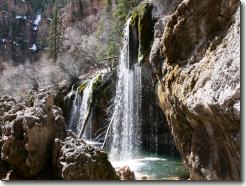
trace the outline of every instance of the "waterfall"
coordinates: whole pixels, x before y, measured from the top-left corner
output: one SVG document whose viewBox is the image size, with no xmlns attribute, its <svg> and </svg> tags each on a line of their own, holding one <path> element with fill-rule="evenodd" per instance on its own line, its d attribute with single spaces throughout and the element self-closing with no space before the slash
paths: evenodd
<svg viewBox="0 0 246 186">
<path fill-rule="evenodd" d="M 73 102 L 70 116 L 69 125 L 69 129 L 71 129 L 76 135 L 80 135 L 79 134 L 88 114 L 91 100 L 92 96 L 93 88 L 93 83 L 95 78 L 94 78 L 88 82 L 84 90 L 82 96 L 81 94 L 80 87 L 78 87 L 75 94 L 75 98 Z M 90 120 L 87 121 L 90 122 L 86 125 L 88 126 L 83 134 L 82 137 L 82 139 L 87 140 L 91 140 L 91 132 L 90 128 L 91 128 Z M 87 128 L 88 128 L 90 129 L 87 130 Z"/>
<path fill-rule="evenodd" d="M 83 92 L 82 102 L 80 111 L 81 115 L 80 119 L 79 120 L 79 125 L 80 129 L 83 127 L 82 124 L 86 124 L 84 122 L 86 118 L 89 113 L 88 114 L 89 110 L 90 102 L 92 97 L 93 87 L 94 77 L 87 85 Z M 88 135 L 85 134 L 92 131 L 91 130 L 87 130 L 83 133 L 82 138 L 82 139 L 86 140 L 90 140 L 92 139 L 88 138 L 87 139 Z M 87 126 L 91 127 L 90 123 Z M 89 134 L 89 138 L 90 136 L 91 138 L 91 134 Z M 89 119 L 88 123 L 90 121 Z"/>
<path fill-rule="evenodd" d="M 124 35 L 123 46 L 121 50 L 120 57 L 117 74 L 118 78 L 116 89 L 116 95 L 114 101 L 113 110 L 113 114 L 111 120 L 111 125 L 112 139 L 110 147 L 110 160 L 125 160 L 133 158 L 137 156 L 139 152 L 141 143 L 141 111 L 142 89 L 141 75 L 142 71 L 141 68 L 137 62 L 130 61 L 129 52 L 129 43 L 130 25 L 131 17 L 127 22 L 124 31 Z"/>
<path fill-rule="evenodd" d="M 69 129 L 71 130 L 76 134 L 78 134 L 79 130 L 77 124 L 81 114 L 80 111 L 81 103 L 81 99 L 82 99 L 79 91 L 79 87 L 78 87 L 75 93 L 75 99 L 73 100 L 72 107 L 70 114 L 69 125 Z M 69 94 L 69 95 L 73 94 L 73 87 L 72 90 Z M 69 97 L 71 97 L 70 95 Z"/>
</svg>

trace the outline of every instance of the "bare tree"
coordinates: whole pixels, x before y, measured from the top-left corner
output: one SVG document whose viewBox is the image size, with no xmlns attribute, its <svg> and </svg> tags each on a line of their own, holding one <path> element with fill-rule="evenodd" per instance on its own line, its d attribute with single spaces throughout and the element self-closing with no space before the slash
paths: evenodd
<svg viewBox="0 0 246 186">
<path fill-rule="evenodd" d="M 30 82 L 32 86 L 32 89 L 37 90 L 38 90 L 39 86 L 39 78 L 38 74 L 39 74 L 35 65 L 29 63 L 25 63 L 23 67 L 24 67 L 23 69 L 23 73 L 26 75 Z"/>
</svg>

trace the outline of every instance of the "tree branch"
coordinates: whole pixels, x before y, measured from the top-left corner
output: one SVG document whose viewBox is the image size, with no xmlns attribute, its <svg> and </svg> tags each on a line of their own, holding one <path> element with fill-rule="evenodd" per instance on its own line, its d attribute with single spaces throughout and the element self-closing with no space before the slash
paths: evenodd
<svg viewBox="0 0 246 186">
<path fill-rule="evenodd" d="M 112 59 L 118 59 L 120 57 L 118 56 L 114 56 L 112 57 L 105 58 L 98 60 L 100 61 L 104 61 Z"/>
</svg>

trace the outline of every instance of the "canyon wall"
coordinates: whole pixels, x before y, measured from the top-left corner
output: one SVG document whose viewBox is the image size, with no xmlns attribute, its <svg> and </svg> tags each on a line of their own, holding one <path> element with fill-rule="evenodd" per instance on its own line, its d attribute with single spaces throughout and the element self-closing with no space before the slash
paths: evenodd
<svg viewBox="0 0 246 186">
<path fill-rule="evenodd" d="M 156 33 L 150 56 L 150 61 L 152 65 L 154 73 L 158 80 L 156 87 L 156 93 L 158 97 L 160 105 L 168 121 L 176 146 L 181 154 L 183 161 L 189 169 L 193 180 L 240 180 L 240 14 L 239 1 L 235 0 L 204 1 L 200 2 L 193 0 L 185 0 L 180 4 L 173 14 L 163 17 L 156 26 L 157 31 L 161 24 L 164 32 L 157 37 L 158 31 Z"/>
</svg>

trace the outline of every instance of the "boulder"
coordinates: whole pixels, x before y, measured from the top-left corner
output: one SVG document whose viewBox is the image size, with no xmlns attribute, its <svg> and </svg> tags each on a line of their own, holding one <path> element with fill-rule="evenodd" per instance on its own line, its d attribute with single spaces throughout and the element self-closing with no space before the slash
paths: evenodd
<svg viewBox="0 0 246 186">
<path fill-rule="evenodd" d="M 120 178 L 116 174 L 114 169 L 108 160 L 107 154 L 104 152 L 96 149 L 91 146 L 85 144 L 82 140 L 74 138 L 70 136 L 63 141 L 56 138 L 53 150 L 53 168 L 55 171 L 55 175 L 56 179 L 73 180 L 117 180 Z"/>
<path fill-rule="evenodd" d="M 120 178 L 121 180 L 125 180 L 129 181 L 131 180 L 135 180 L 135 176 L 134 172 L 130 170 L 129 166 L 126 166 L 122 167 L 116 169 L 117 174 Z"/>
</svg>

